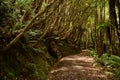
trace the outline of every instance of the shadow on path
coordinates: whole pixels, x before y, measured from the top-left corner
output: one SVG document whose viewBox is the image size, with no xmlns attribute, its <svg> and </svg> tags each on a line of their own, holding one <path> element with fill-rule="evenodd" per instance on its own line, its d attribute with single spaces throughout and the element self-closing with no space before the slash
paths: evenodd
<svg viewBox="0 0 120 80">
<path fill-rule="evenodd" d="M 80 54 L 68 56 L 61 59 L 54 67 L 51 71 L 47 80 L 109 80 L 111 79 L 107 79 L 105 75 L 103 73 L 103 69 L 100 67 L 93 67 L 94 62 L 95 62 L 93 58 L 89 56 L 89 51 L 87 50 L 83 50 Z"/>
</svg>

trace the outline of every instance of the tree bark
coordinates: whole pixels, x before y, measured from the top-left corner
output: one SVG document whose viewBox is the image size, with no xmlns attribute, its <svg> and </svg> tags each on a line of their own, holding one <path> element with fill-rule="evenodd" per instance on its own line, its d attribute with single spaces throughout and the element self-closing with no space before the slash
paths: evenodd
<svg viewBox="0 0 120 80">
<path fill-rule="evenodd" d="M 111 42 L 110 43 L 112 48 L 112 52 L 114 55 L 118 55 L 116 51 L 116 50 L 115 41 L 116 43 L 115 36 L 115 30 L 116 30 L 119 41 L 120 41 L 119 36 L 118 26 L 117 22 L 117 18 L 115 8 L 115 4 L 116 0 L 109 0 L 109 6 L 110 20 L 111 24 L 110 28 L 111 32 Z"/>
<path fill-rule="evenodd" d="M 120 0 L 117 0 L 116 3 L 116 5 L 118 9 L 118 20 L 119 18 L 118 24 L 118 28 L 117 32 L 119 41 L 119 48 L 120 46 Z"/>
</svg>

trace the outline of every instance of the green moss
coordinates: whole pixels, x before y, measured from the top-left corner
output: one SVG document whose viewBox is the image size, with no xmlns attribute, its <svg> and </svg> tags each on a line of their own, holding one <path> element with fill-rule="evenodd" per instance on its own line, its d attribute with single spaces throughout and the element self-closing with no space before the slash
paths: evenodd
<svg viewBox="0 0 120 80">
<path fill-rule="evenodd" d="M 0 56 L 0 66 L 1 64 L 0 70 L 4 71 L 5 72 L 4 76 L 1 76 L 0 74 L 0 79 L 9 80 L 15 79 L 16 78 L 20 79 L 20 80 L 25 78 L 29 80 L 35 79 L 38 80 L 46 80 L 46 77 L 48 74 L 52 64 L 50 63 L 55 62 L 51 60 L 55 60 L 51 58 L 47 52 L 36 52 L 30 48 L 24 45 L 17 47 L 14 47 L 10 49 L 10 50 L 5 53 L 7 54 L 1 55 Z"/>
</svg>

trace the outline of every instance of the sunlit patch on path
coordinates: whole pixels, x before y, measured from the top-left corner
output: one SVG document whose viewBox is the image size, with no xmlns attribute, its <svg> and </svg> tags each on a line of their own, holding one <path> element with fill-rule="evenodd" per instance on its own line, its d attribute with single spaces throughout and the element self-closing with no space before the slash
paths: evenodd
<svg viewBox="0 0 120 80">
<path fill-rule="evenodd" d="M 88 53 L 89 55 L 88 50 L 85 50 L 80 53 L 80 54 L 68 56 L 61 59 L 56 65 L 50 73 L 49 76 L 47 80 L 109 80 L 111 79 L 107 79 L 105 75 L 103 73 L 103 69 L 100 67 L 93 67 L 94 62 L 95 62 L 93 58 L 88 55 Z"/>
</svg>

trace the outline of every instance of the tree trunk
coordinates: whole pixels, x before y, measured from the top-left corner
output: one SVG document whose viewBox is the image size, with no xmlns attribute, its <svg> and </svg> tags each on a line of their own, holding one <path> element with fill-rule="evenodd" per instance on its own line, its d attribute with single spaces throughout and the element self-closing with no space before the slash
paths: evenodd
<svg viewBox="0 0 120 80">
<path fill-rule="evenodd" d="M 120 48 L 120 0 L 117 0 L 116 5 L 118 9 L 118 20 L 119 18 L 118 25 L 118 33 L 119 45 Z"/>
<path fill-rule="evenodd" d="M 118 55 L 116 51 L 116 50 L 115 41 L 116 43 L 115 36 L 115 28 L 117 31 L 117 35 L 119 39 L 118 25 L 117 22 L 117 18 L 115 10 L 115 4 L 116 0 L 109 0 L 109 6 L 110 20 L 111 24 L 110 28 L 111 32 L 111 40 L 110 45 L 111 43 L 112 52 L 114 55 Z"/>
</svg>

